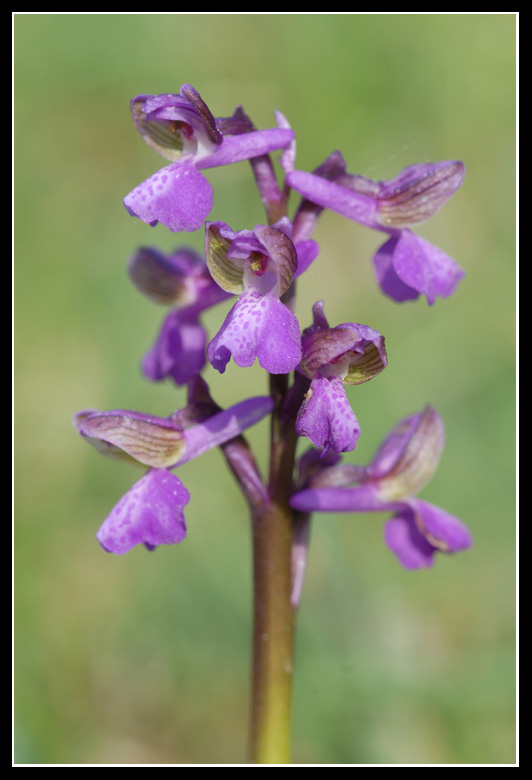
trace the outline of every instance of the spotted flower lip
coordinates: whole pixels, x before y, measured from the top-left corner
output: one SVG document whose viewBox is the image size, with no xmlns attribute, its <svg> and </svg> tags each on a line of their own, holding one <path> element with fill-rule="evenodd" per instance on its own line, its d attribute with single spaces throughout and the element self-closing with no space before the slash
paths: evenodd
<svg viewBox="0 0 532 780">
<path fill-rule="evenodd" d="M 241 296 L 228 314 L 219 332 L 210 342 L 207 349 L 208 359 L 213 367 L 223 373 L 231 356 L 240 367 L 250 367 L 257 359 L 263 368 L 273 374 L 290 373 L 301 360 L 301 340 L 299 324 L 295 314 L 279 299 L 289 288 L 294 278 L 311 263 L 317 253 L 317 246 L 314 241 L 303 241 L 295 246 L 290 237 L 291 223 L 286 217 L 273 225 L 257 225 L 251 230 L 234 231 L 224 222 L 206 223 L 205 256 L 212 276 L 222 289 Z"/>
<path fill-rule="evenodd" d="M 329 465 L 315 478 L 310 479 L 306 488 L 294 494 L 290 501 L 291 506 L 301 512 L 394 512 L 393 516 L 385 525 L 384 537 L 386 543 L 404 567 L 413 569 L 433 566 L 433 557 L 436 551 L 452 553 L 472 546 L 472 537 L 466 526 L 457 518 L 438 507 L 415 497 L 415 493 L 427 483 L 436 469 L 443 446 L 443 420 L 433 407 L 427 406 L 423 412 L 406 418 L 393 428 L 380 447 L 368 467 L 347 471 L 341 466 Z M 350 473 L 352 487 L 343 478 Z"/>
<path fill-rule="evenodd" d="M 217 122 L 199 94 L 191 85 L 184 84 L 178 94 L 140 95 L 131 100 L 132 117 L 136 128 L 149 146 L 171 162 L 135 188 L 124 199 L 124 206 L 130 214 L 151 225 L 160 222 L 174 232 L 198 230 L 212 209 L 213 201 L 212 187 L 200 170 L 239 162 L 289 146 L 295 137 L 293 131 L 286 126 L 227 136 L 217 129 Z"/>
<path fill-rule="evenodd" d="M 183 385 L 204 368 L 206 361 L 207 332 L 201 323 L 201 315 L 207 309 L 229 298 L 231 294 L 224 291 L 212 278 L 203 257 L 190 248 L 182 247 L 167 255 L 151 247 L 141 247 L 129 260 L 128 271 L 135 286 L 147 297 L 155 303 L 173 306 L 164 320 L 154 344 L 143 358 L 142 366 L 145 376 L 152 381 L 161 381 L 170 376 L 178 385 Z"/>
<path fill-rule="evenodd" d="M 382 371 L 388 365 L 383 336 L 375 330 L 367 326 L 354 323 L 346 323 L 330 328 L 325 316 L 323 300 L 313 305 L 313 325 L 304 331 L 302 342 L 302 357 L 298 370 L 312 381 L 298 413 L 296 421 L 296 432 L 301 436 L 306 436 L 314 445 L 323 449 L 323 457 L 331 450 L 338 453 L 354 450 L 360 433 L 360 426 L 346 396 L 345 385 L 358 384 L 368 381 Z"/>
<path fill-rule="evenodd" d="M 409 227 L 423 223 L 436 214 L 464 182 L 465 165 L 458 160 L 410 165 L 393 179 L 377 182 L 359 175 L 347 173 L 341 153 L 337 153 L 313 173 L 296 170 L 287 171 L 287 183 L 309 201 L 323 208 L 328 208 L 367 227 L 390 234 L 390 238 L 374 255 L 375 274 L 382 291 L 397 302 L 416 299 L 421 293 L 431 306 L 438 297 L 446 298 L 453 294 L 464 273 L 457 263 L 440 249 L 411 231 Z"/>
<path fill-rule="evenodd" d="M 238 436 L 245 430 L 271 412 L 273 403 L 270 397 L 254 397 L 241 402 L 223 411 L 210 411 L 207 417 L 198 420 L 197 409 L 206 405 L 192 402 L 190 406 L 165 418 L 126 410 L 101 411 L 87 410 L 75 414 L 73 422 L 78 432 L 101 453 L 113 459 L 126 461 L 149 469 L 146 473 L 117 504 L 98 531 L 97 537 L 105 551 L 123 554 L 141 542 L 150 550 L 159 545 L 178 543 L 186 537 L 186 527 L 183 509 L 191 497 L 181 481 L 169 471 Z M 193 382 L 189 386 L 189 399 Z"/>
</svg>

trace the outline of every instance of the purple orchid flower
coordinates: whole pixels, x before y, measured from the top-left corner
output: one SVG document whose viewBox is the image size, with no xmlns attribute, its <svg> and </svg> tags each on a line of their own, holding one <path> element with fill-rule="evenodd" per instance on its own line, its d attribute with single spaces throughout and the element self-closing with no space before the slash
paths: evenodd
<svg viewBox="0 0 532 780">
<path fill-rule="evenodd" d="M 252 230 L 234 231 L 224 222 L 206 223 L 206 261 L 212 276 L 222 289 L 240 295 L 238 301 L 228 314 L 220 330 L 207 346 L 208 361 L 222 374 L 232 355 L 237 365 L 249 368 L 257 358 L 263 368 L 273 374 L 290 373 L 301 360 L 301 340 L 299 324 L 295 315 L 280 299 L 295 279 L 307 268 L 318 253 L 317 243 L 309 239 L 294 245 L 290 238 L 291 224 L 287 217 L 271 226 L 259 225 Z"/>
<path fill-rule="evenodd" d="M 376 253 L 373 259 L 377 281 L 385 294 L 399 302 L 416 299 L 421 294 L 425 295 L 430 306 L 439 297 L 445 298 L 453 294 L 464 273 L 457 263 L 440 249 L 411 231 L 408 227 L 424 222 L 434 215 L 461 186 L 465 173 L 464 163 L 457 161 L 447 161 L 430 164 L 418 164 L 407 167 L 396 178 L 379 182 L 347 173 L 345 162 L 338 151 L 313 173 L 288 169 L 287 183 L 309 201 L 322 207 L 331 209 L 359 223 L 379 231 L 387 233 L 391 236 Z"/>
<path fill-rule="evenodd" d="M 168 256 L 152 248 L 141 248 L 131 258 L 128 268 L 129 274 L 136 287 L 151 300 L 160 304 L 173 305 L 172 310 L 165 318 L 156 341 L 144 358 L 142 365 L 145 376 L 152 381 L 161 381 L 171 376 L 178 385 L 183 385 L 204 368 L 206 357 L 207 334 L 200 321 L 200 316 L 203 311 L 230 297 L 211 277 L 204 259 L 192 249 L 180 248 Z"/>
<path fill-rule="evenodd" d="M 148 468 L 147 472 L 123 497 L 113 509 L 98 531 L 97 538 L 106 551 L 122 555 L 141 542 L 150 550 L 161 544 L 167 545 L 181 542 L 186 536 L 184 509 L 190 498 L 189 492 L 171 470 L 236 437 L 270 413 L 273 405 L 269 397 L 250 398 L 223 411 L 214 412 L 210 405 L 195 402 L 191 396 L 195 389 L 192 381 L 189 386 L 189 406 L 165 418 L 124 410 L 103 411 L 87 410 L 74 415 L 74 424 L 79 433 L 100 452 L 110 458 L 125 461 Z"/>
<path fill-rule="evenodd" d="M 360 433 L 360 427 L 346 396 L 345 385 L 359 384 L 368 381 L 382 371 L 388 365 L 383 337 L 376 331 L 364 325 L 353 323 L 345 323 L 331 328 L 325 318 L 323 301 L 318 301 L 313 307 L 314 324 L 303 333 L 301 362 L 299 370 L 312 382 L 297 416 L 296 429 L 298 435 L 308 437 L 315 446 L 322 448 L 325 456 L 331 449 L 336 453 L 354 450 Z"/>
<path fill-rule="evenodd" d="M 451 553 L 471 547 L 472 543 L 470 532 L 460 520 L 438 507 L 419 499 L 414 496 L 429 480 L 435 472 L 444 444 L 444 424 L 437 411 L 428 405 L 424 411 L 407 418 L 395 426 L 383 442 L 368 467 L 327 465 L 310 477 L 306 488 L 295 494 L 290 501 L 293 508 L 301 512 L 394 512 L 394 516 L 385 525 L 384 538 L 387 545 L 405 568 L 412 569 L 431 567 L 435 552 Z"/>
<path fill-rule="evenodd" d="M 147 144 L 171 162 L 135 188 L 124 198 L 124 205 L 130 214 L 151 225 L 160 222 L 174 232 L 198 230 L 210 212 L 213 204 L 213 192 L 210 184 L 200 170 L 243 161 L 286 147 L 292 142 L 295 133 L 285 126 L 265 130 L 225 136 L 221 119 L 222 133 L 217 128 L 217 122 L 197 91 L 192 86 L 184 84 L 178 94 L 139 95 L 130 102 L 134 124 Z"/>
</svg>

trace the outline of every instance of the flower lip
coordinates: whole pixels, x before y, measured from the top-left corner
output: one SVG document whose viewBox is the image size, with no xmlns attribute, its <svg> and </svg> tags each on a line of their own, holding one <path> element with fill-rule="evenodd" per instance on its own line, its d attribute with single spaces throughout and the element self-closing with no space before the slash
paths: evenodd
<svg viewBox="0 0 532 780">
<path fill-rule="evenodd" d="M 190 499 L 189 492 L 177 477 L 164 469 L 150 469 L 122 498 L 114 508 L 101 526 L 96 536 L 105 551 L 116 554 L 124 554 L 140 543 L 150 550 L 160 545 L 177 544 L 186 537 L 186 526 L 183 509 Z"/>
</svg>

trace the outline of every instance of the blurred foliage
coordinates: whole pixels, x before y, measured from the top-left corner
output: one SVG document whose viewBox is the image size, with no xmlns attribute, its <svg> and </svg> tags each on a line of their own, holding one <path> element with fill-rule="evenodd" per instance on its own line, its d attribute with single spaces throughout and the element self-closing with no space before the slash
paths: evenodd
<svg viewBox="0 0 532 780">
<path fill-rule="evenodd" d="M 132 219 L 122 206 L 123 195 L 165 163 L 142 142 L 129 117 L 129 98 L 139 93 L 176 92 L 185 81 L 198 89 L 216 116 L 227 116 L 241 103 L 259 128 L 272 126 L 274 109 L 283 111 L 297 134 L 297 167 L 311 170 L 338 147 L 352 171 L 381 180 L 416 162 L 461 158 L 468 165 L 465 185 L 442 212 L 418 232 L 456 258 L 468 274 L 454 296 L 429 308 L 424 300 L 398 305 L 379 294 L 369 260 L 383 238 L 332 213 L 323 213 L 315 235 L 322 253 L 299 284 L 297 313 L 303 326 L 309 323 L 311 303 L 323 297 L 331 324 L 356 320 L 386 335 L 390 367 L 374 381 L 348 390 L 363 432 L 352 462 L 365 463 L 394 422 L 432 402 L 446 420 L 447 446 L 438 472 L 422 496 L 462 518 L 474 532 L 475 549 L 454 557 L 439 556 L 432 571 L 404 572 L 382 543 L 383 516 L 319 515 L 313 523 L 308 575 L 299 616 L 293 726 L 294 763 L 502 764 L 515 762 L 515 16 L 511 14 L 16 14 L 14 18 L 15 73 L 15 631 L 16 762 L 93 764 L 240 763 L 246 756 L 251 598 L 250 543 L 246 508 L 218 451 L 210 452 L 178 472 L 193 496 L 187 514 L 189 537 L 183 545 L 150 552 L 139 548 L 121 558 L 103 554 L 93 536 L 110 509 L 138 476 L 126 466 L 100 458 L 74 434 L 70 415 L 81 408 L 130 408 L 163 415 L 183 405 L 184 391 L 169 384 L 151 385 L 140 376 L 139 360 L 152 341 L 164 313 L 139 295 L 124 274 L 128 258 L 138 245 L 202 247 L 203 234 L 177 236 Z M 242 230 L 264 220 L 248 163 L 207 172 L 216 194 L 212 216 Z M 223 377 L 206 370 L 214 397 L 223 405 L 267 390 L 260 368 L 242 370 L 231 363 Z M 267 423 L 249 434 L 262 466 L 266 466 Z M 206 324 L 212 335 L 225 314 L 225 304 L 207 313 Z"/>
</svg>

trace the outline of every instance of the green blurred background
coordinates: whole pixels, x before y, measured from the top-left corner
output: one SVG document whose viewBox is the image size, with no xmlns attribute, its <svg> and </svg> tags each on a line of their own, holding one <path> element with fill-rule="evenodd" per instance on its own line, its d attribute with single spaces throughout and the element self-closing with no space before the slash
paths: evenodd
<svg viewBox="0 0 532 780">
<path fill-rule="evenodd" d="M 71 415 L 82 408 L 129 408 L 165 415 L 184 404 L 184 391 L 169 384 L 153 385 L 141 378 L 139 360 L 152 341 L 165 312 L 142 297 L 127 280 L 125 263 L 138 245 L 202 247 L 203 233 L 177 235 L 130 218 L 121 204 L 125 193 L 166 163 L 143 143 L 129 116 L 129 99 L 137 93 L 176 92 L 185 81 L 199 89 L 215 116 L 227 116 L 241 102 L 258 127 L 271 127 L 275 108 L 285 113 L 297 135 L 297 167 L 310 170 L 339 147 L 351 171 L 382 180 L 414 162 L 461 158 L 468 167 L 464 186 L 438 216 L 417 231 L 456 258 L 468 274 L 453 297 L 428 308 L 424 300 L 397 305 L 379 293 L 369 260 L 383 237 L 327 211 L 315 231 L 322 254 L 299 284 L 297 313 L 303 326 L 309 323 L 311 303 L 323 297 L 331 324 L 354 320 L 381 330 L 387 341 L 389 368 L 373 381 L 348 391 L 363 432 L 351 461 L 365 463 L 393 423 L 432 402 L 446 421 L 447 444 L 438 472 L 421 496 L 463 519 L 474 533 L 475 549 L 453 557 L 439 556 L 433 571 L 405 572 L 381 541 L 384 516 L 318 515 L 313 525 L 308 574 L 299 615 L 293 719 L 293 761 L 302 764 L 502 764 L 515 762 L 515 15 L 507 15 L 254 15 L 60 15 L 14 15 L 15 68 L 15 458 L 15 689 L 16 763 L 98 764 L 239 763 L 246 761 L 251 594 L 250 543 L 246 507 L 218 451 L 212 451 L 179 471 L 192 496 L 187 513 L 189 536 L 183 545 L 149 552 L 139 547 L 122 558 L 104 554 L 93 536 L 106 514 L 139 475 L 132 468 L 99 457 L 72 429 Z M 240 230 L 264 220 L 248 163 L 207 172 L 216 194 L 212 217 Z M 231 362 L 224 376 L 205 371 L 215 397 L 222 406 L 268 390 L 260 368 L 240 369 Z M 263 422 L 249 433 L 261 465 L 266 465 L 267 425 Z M 223 304 L 204 318 L 212 336 L 230 305 Z"/>
</svg>

